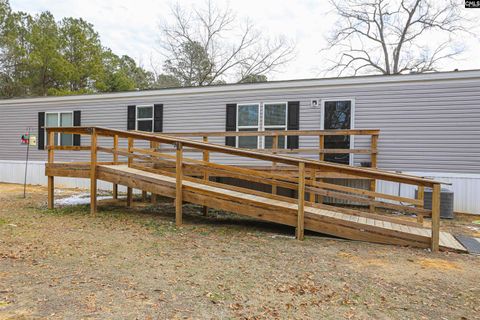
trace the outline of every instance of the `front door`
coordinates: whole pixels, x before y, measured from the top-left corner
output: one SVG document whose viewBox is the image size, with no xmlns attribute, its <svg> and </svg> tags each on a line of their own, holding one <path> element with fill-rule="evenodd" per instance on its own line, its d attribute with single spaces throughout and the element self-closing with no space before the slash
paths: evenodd
<svg viewBox="0 0 480 320">
<path fill-rule="evenodd" d="M 337 130 L 342 129 L 352 129 L 352 100 L 328 100 L 324 101 L 323 110 L 323 129 L 328 130 L 333 129 Z M 351 145 L 351 138 L 348 136 L 325 136 L 325 149 L 350 149 Z M 325 161 L 327 161 L 344 164 L 350 164 L 350 154 L 325 154 Z"/>
</svg>

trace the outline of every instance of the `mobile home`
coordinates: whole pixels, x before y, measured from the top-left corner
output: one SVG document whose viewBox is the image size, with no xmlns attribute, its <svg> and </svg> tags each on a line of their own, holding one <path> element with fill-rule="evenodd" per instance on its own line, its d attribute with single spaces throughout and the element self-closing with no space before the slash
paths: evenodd
<svg viewBox="0 0 480 320">
<path fill-rule="evenodd" d="M 33 184 L 46 184 L 44 165 L 47 159 L 45 126 L 101 126 L 110 128 L 159 132 L 299 130 L 340 129 L 380 129 L 377 166 L 382 169 L 412 174 L 452 183 L 450 187 L 455 192 L 455 211 L 480 214 L 480 70 L 467 71 L 401 75 L 314 79 L 182 88 L 58 97 L 44 97 L 0 100 L 0 181 L 22 183 L 24 178 L 27 147 L 20 138 L 28 132 L 37 140 L 29 148 L 29 165 L 26 182 Z M 219 137 L 210 141 L 245 148 L 268 148 L 273 142 L 266 137 L 248 137 L 226 138 Z M 282 139 L 278 145 L 285 149 L 304 148 L 317 143 L 312 136 L 298 139 Z M 352 165 L 359 165 L 367 160 L 362 154 L 334 155 L 329 160 Z M 80 145 L 89 143 L 76 135 L 57 135 L 55 143 L 61 145 Z M 385 192 L 410 196 L 414 191 L 391 183 L 377 185 Z M 355 138 L 332 141 L 346 148 L 365 145 L 365 140 Z M 56 161 L 71 161 L 69 153 L 56 152 Z M 76 180 L 63 179 L 62 183 L 67 186 L 83 186 Z"/>
</svg>

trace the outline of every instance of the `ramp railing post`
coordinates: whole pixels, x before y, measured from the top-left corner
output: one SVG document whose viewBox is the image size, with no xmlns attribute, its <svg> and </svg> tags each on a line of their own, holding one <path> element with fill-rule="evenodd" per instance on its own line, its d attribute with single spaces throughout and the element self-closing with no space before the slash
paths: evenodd
<svg viewBox="0 0 480 320">
<path fill-rule="evenodd" d="M 323 135 L 319 135 L 319 150 L 320 148 L 319 155 L 319 159 L 320 161 L 324 161 L 325 157 L 324 148 L 325 150 L 325 136 Z M 318 203 L 323 203 L 323 196 L 321 195 L 317 195 Z M 323 179 L 319 179 L 318 181 L 323 183 Z"/>
<path fill-rule="evenodd" d="M 317 169 L 313 168 L 311 170 L 311 183 L 312 181 L 314 185 L 316 181 L 316 170 Z M 316 196 L 314 192 L 310 192 L 309 197 L 309 201 L 311 202 L 315 202 L 316 198 Z"/>
<path fill-rule="evenodd" d="M 299 163 L 298 182 L 298 207 L 297 220 L 296 237 L 299 241 L 304 239 L 304 214 L 305 192 L 305 164 L 302 162 Z"/>
<path fill-rule="evenodd" d="M 97 178 L 96 174 L 97 158 L 97 135 L 96 130 L 97 129 L 93 128 L 91 134 L 91 148 L 90 146 L 91 151 L 90 172 L 90 213 L 95 216 L 97 209 Z"/>
<path fill-rule="evenodd" d="M 203 150 L 203 161 L 205 162 L 209 162 L 210 160 L 209 150 Z M 209 176 L 208 171 L 209 170 L 205 169 L 203 174 L 203 178 L 205 181 L 209 181 Z M 208 212 L 208 208 L 207 206 L 203 206 L 203 215 L 206 216 Z M 203 136 L 202 140 L 204 141 L 202 142 L 208 143 L 208 136 Z"/>
<path fill-rule="evenodd" d="M 276 134 L 271 138 L 273 139 L 272 144 L 272 154 L 277 154 L 278 146 L 278 142 L 279 138 L 278 134 Z M 274 184 L 272 186 L 272 194 L 277 194 L 277 186 L 278 185 Z M 272 162 L 272 168 L 275 170 L 277 166 L 277 162 Z M 275 182 L 274 178 L 273 181 Z"/>
<path fill-rule="evenodd" d="M 132 137 L 128 137 L 128 149 L 127 149 L 129 154 L 128 159 L 128 167 L 132 167 L 131 166 L 133 162 L 133 152 L 134 140 Z M 131 187 L 127 187 L 127 206 L 130 207 L 132 206 L 133 198 L 133 191 Z"/>
<path fill-rule="evenodd" d="M 182 166 L 183 158 L 183 148 L 182 143 L 178 142 L 176 144 L 176 196 L 175 200 L 176 226 L 182 226 L 182 202 L 183 204 L 182 196 L 182 192 L 183 164 Z"/>
<path fill-rule="evenodd" d="M 422 208 L 424 208 L 424 193 L 425 187 L 423 186 L 418 186 L 417 200 L 421 200 L 421 204 L 417 205 L 417 207 Z M 423 224 L 424 219 L 423 215 L 419 214 L 417 216 L 417 222 Z"/>
<path fill-rule="evenodd" d="M 49 175 L 47 184 L 48 188 L 48 209 L 53 209 L 54 207 L 54 176 Z M 54 161 L 54 147 L 55 143 L 54 141 L 55 133 L 52 131 L 50 131 L 48 137 L 48 163 L 53 165 Z"/>
<path fill-rule="evenodd" d="M 130 167 L 132 165 L 133 161 L 133 150 L 132 150 L 134 146 L 134 139 L 132 137 L 128 137 L 128 154 L 129 152 L 128 161 L 128 166 Z"/>
<path fill-rule="evenodd" d="M 377 155 L 378 139 L 378 135 L 373 134 L 371 137 L 371 168 L 377 168 Z M 370 180 L 370 191 L 375 192 L 376 192 L 376 181 L 377 180 L 374 179 Z M 375 206 L 374 204 L 370 204 L 370 212 L 375 212 Z M 375 197 L 373 197 L 372 200 L 375 200 Z"/>
<path fill-rule="evenodd" d="M 113 156 L 113 162 L 116 166 L 118 163 L 118 135 L 114 135 L 113 140 L 113 147 L 114 151 Z M 118 184 L 114 183 L 113 186 L 113 199 L 118 199 Z"/>
<path fill-rule="evenodd" d="M 440 184 L 434 184 L 432 191 L 432 205 L 431 220 L 432 224 L 431 229 L 432 234 L 431 235 L 431 248 L 432 252 L 438 252 L 439 250 L 440 216 Z"/>
<path fill-rule="evenodd" d="M 150 141 L 150 148 L 154 150 L 152 151 L 158 151 L 156 150 L 160 148 L 160 143 L 155 141 Z M 151 198 L 150 200 L 152 204 L 156 204 L 157 200 L 157 195 L 155 193 L 151 193 Z"/>
</svg>

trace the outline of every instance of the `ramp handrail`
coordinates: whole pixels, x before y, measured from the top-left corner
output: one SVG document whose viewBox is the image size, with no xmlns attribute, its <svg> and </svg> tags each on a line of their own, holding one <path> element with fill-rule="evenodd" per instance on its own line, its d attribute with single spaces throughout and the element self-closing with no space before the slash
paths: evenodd
<svg viewBox="0 0 480 320">
<path fill-rule="evenodd" d="M 225 145 L 233 145 L 240 148 L 240 139 L 243 137 L 257 137 L 257 146 L 264 145 L 251 150 L 274 154 L 292 154 L 304 156 L 309 155 L 318 155 L 318 160 L 323 161 L 328 157 L 335 155 L 349 155 L 348 161 L 352 163 L 352 156 L 356 154 L 368 155 L 370 162 L 364 160 L 361 164 L 374 168 L 377 166 L 377 147 L 380 131 L 377 129 L 343 129 L 341 130 L 277 130 L 255 131 L 225 131 L 221 132 L 215 131 L 183 132 L 165 132 L 161 134 L 167 135 L 192 138 L 197 137 L 202 138 L 203 142 L 207 142 L 210 140 L 219 140 L 218 138 L 225 137 Z M 348 146 L 347 148 L 337 148 L 336 144 L 332 147 L 328 140 L 329 137 L 348 137 L 351 143 L 356 136 L 366 136 L 370 137 L 369 144 L 369 148 L 361 148 Z M 308 146 L 301 147 L 299 141 L 299 137 L 309 137 L 308 141 Z M 374 190 L 376 186 L 372 181 L 370 188 Z M 272 139 L 267 143 L 267 137 Z M 195 149 L 190 149 L 189 152 L 196 151 Z M 362 144 L 366 143 L 365 138 Z M 279 138 L 283 138 L 282 143 Z"/>
</svg>

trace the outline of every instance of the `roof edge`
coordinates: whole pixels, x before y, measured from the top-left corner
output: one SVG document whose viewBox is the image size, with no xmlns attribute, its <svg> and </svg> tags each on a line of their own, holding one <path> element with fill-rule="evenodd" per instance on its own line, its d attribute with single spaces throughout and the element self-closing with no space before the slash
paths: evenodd
<svg viewBox="0 0 480 320">
<path fill-rule="evenodd" d="M 184 87 L 120 92 L 62 96 L 34 97 L 4 99 L 0 99 L 0 106 L 30 103 L 64 102 L 91 101 L 102 99 L 122 99 L 171 95 L 214 93 L 277 89 L 294 88 L 301 88 L 331 86 L 356 85 L 397 83 L 448 80 L 464 80 L 480 78 L 480 69 L 471 70 L 438 72 L 395 75 L 372 75 L 348 77 L 323 78 L 307 79 L 282 80 L 257 83 L 216 85 L 200 87 Z"/>
</svg>

